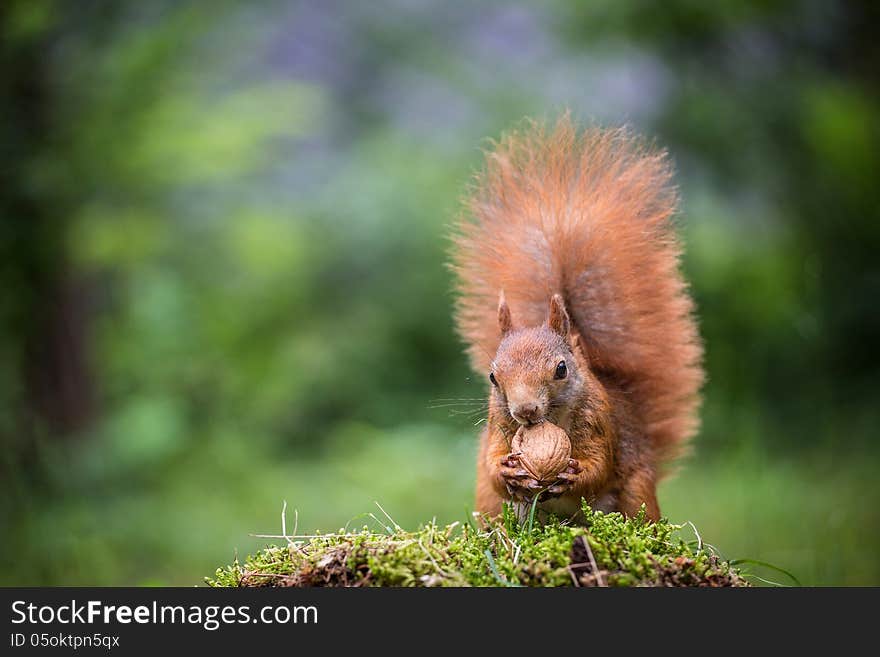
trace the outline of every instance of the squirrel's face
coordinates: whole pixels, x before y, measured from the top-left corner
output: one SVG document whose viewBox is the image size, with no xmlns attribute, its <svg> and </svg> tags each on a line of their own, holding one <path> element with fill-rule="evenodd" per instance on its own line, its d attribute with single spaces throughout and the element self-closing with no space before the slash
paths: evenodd
<svg viewBox="0 0 880 657">
<path fill-rule="evenodd" d="M 547 419 L 556 422 L 565 414 L 580 393 L 582 386 L 582 375 L 570 344 L 570 322 L 560 294 L 552 297 L 547 321 L 543 326 L 514 330 L 510 311 L 502 295 L 499 305 L 499 321 L 502 337 L 489 377 L 497 396 L 506 406 L 511 417 L 521 425 L 535 424 Z"/>
<path fill-rule="evenodd" d="M 506 406 L 511 417 L 521 425 L 535 424 L 547 419 L 554 421 L 569 408 L 577 396 L 581 386 L 581 373 L 567 340 L 546 326 L 511 331 L 503 339 L 493 362 L 490 378 L 498 396 Z"/>
</svg>

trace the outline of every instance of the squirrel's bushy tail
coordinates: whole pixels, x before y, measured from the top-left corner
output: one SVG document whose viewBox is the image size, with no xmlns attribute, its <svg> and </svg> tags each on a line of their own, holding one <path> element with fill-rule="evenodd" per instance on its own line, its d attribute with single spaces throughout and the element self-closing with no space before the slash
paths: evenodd
<svg viewBox="0 0 880 657">
<path fill-rule="evenodd" d="M 537 123 L 506 135 L 487 155 L 485 168 L 477 177 L 454 241 L 453 267 L 458 277 L 457 327 L 467 344 L 473 366 L 481 375 L 487 372 L 500 340 L 497 318 L 498 295 L 503 290 L 516 326 L 535 326 L 545 321 L 550 295 L 561 292 L 594 370 L 627 390 L 649 436 L 665 458 L 676 456 L 697 426 L 695 414 L 702 377 L 702 350 L 693 315 L 693 304 L 679 270 L 680 249 L 672 221 L 677 202 L 670 163 L 664 151 L 656 151 L 624 129 L 590 128 L 579 134 L 566 115 L 550 131 Z"/>
</svg>

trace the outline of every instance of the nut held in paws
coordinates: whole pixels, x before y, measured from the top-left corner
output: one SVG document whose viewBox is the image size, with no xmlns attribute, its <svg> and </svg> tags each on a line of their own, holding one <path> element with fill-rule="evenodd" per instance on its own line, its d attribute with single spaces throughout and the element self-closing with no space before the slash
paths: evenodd
<svg viewBox="0 0 880 657">
<path fill-rule="evenodd" d="M 555 481 L 558 474 L 567 467 L 571 454 L 571 442 L 565 431 L 558 426 L 546 421 L 539 424 L 527 427 L 520 427 L 513 439 L 511 446 L 514 453 L 522 452 L 520 459 L 523 466 L 536 480 L 544 484 L 549 484 Z"/>
</svg>

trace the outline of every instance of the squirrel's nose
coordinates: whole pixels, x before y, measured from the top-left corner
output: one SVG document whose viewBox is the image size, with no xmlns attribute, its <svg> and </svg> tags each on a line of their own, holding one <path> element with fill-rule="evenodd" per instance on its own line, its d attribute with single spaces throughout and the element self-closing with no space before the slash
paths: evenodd
<svg viewBox="0 0 880 657">
<path fill-rule="evenodd" d="M 520 404 L 510 409 L 511 416 L 520 424 L 525 425 L 531 424 L 540 419 L 539 408 L 537 404 L 532 403 L 530 404 Z"/>
</svg>

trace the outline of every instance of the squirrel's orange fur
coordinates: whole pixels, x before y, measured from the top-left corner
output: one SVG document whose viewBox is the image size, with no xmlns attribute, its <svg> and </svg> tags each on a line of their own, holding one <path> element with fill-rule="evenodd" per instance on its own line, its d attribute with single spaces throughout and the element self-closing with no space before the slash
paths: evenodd
<svg viewBox="0 0 880 657">
<path fill-rule="evenodd" d="M 496 514 L 503 500 L 520 494 L 526 485 L 509 453 L 509 440 L 518 425 L 511 414 L 512 401 L 535 415 L 530 419 L 555 421 L 569 432 L 575 460 L 566 479 L 545 506 L 563 512 L 576 508 L 581 495 L 598 507 L 633 514 L 643 502 L 652 518 L 659 517 L 655 488 L 664 465 L 679 455 L 697 426 L 698 392 L 703 379 L 701 344 L 693 316 L 693 304 L 678 269 L 681 249 L 672 224 L 677 202 L 669 159 L 624 129 L 589 128 L 580 134 L 566 115 L 550 131 L 536 123 L 506 136 L 487 154 L 486 167 L 478 176 L 455 240 L 453 266 L 459 279 L 458 328 L 467 344 L 473 367 L 482 377 L 501 367 L 505 380 L 492 387 L 488 423 L 483 433 L 478 467 L 477 510 Z M 554 378 L 555 359 L 567 360 L 567 376 L 561 380 Z"/>
</svg>

